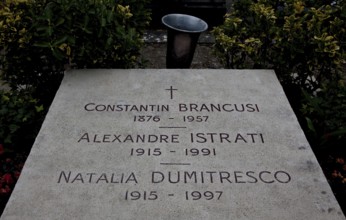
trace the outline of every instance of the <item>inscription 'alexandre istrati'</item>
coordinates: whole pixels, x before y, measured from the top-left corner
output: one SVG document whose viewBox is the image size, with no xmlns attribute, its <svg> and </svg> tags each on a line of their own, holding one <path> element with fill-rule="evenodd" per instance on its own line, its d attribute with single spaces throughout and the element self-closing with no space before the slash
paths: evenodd
<svg viewBox="0 0 346 220">
<path fill-rule="evenodd" d="M 89 133 L 87 132 L 82 134 L 78 140 L 78 142 L 97 143 L 180 143 L 180 134 L 125 134 L 109 134 Z M 188 135 L 190 143 L 264 143 L 264 135 L 261 133 L 254 133 L 250 132 L 244 133 L 221 133 L 207 132 L 205 133 L 189 133 Z"/>
</svg>

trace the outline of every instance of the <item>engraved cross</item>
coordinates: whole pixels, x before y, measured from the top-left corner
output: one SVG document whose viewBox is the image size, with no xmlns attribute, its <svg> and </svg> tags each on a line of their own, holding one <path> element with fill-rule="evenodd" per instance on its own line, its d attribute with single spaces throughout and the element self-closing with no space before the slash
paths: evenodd
<svg viewBox="0 0 346 220">
<path fill-rule="evenodd" d="M 177 89 L 173 89 L 173 85 L 172 87 L 171 85 L 169 89 L 164 89 L 170 91 L 170 96 L 172 100 L 173 98 L 173 91 L 177 91 Z"/>
</svg>

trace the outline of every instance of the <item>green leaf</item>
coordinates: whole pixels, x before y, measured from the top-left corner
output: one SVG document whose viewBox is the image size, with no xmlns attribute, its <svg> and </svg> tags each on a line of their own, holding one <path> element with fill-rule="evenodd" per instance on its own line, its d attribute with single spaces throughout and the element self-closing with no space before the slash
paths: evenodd
<svg viewBox="0 0 346 220">
<path fill-rule="evenodd" d="M 90 19 L 88 15 L 84 15 L 84 27 L 86 28 L 88 26 Z"/>
<path fill-rule="evenodd" d="M 35 45 L 34 46 L 38 47 L 47 48 L 51 47 L 51 46 L 50 42 L 40 42 L 42 43 L 38 42 L 33 44 Z"/>
<path fill-rule="evenodd" d="M 104 27 L 106 26 L 106 19 L 105 18 L 101 18 L 101 26 Z"/>
<path fill-rule="evenodd" d="M 20 127 L 18 125 L 12 124 L 10 125 L 9 126 L 10 132 L 13 133 L 17 131 Z"/>
<path fill-rule="evenodd" d="M 7 102 L 8 101 L 11 99 L 6 95 L 4 95 L 3 94 L 2 99 Z"/>
<path fill-rule="evenodd" d="M 36 112 L 40 112 L 44 110 L 44 109 L 43 105 L 39 105 L 41 106 L 35 106 Z"/>
<path fill-rule="evenodd" d="M 93 32 L 92 31 L 85 28 L 83 30 L 88 34 L 92 34 Z"/>
<path fill-rule="evenodd" d="M 48 18 L 49 19 L 53 18 L 54 15 L 53 14 L 52 8 L 54 7 L 56 3 L 54 2 L 49 2 L 46 6 L 44 10 L 45 13 Z"/>
<path fill-rule="evenodd" d="M 322 137 L 323 138 L 332 137 L 346 134 L 346 128 L 342 128 L 342 129 L 337 130 L 333 132 L 327 134 Z"/>
<path fill-rule="evenodd" d="M 111 37 L 110 36 L 107 40 L 106 45 L 106 47 L 109 47 L 113 42 L 113 38 Z"/>
<path fill-rule="evenodd" d="M 60 51 L 60 50 L 55 49 L 57 48 L 52 48 L 52 50 L 53 56 L 59 60 L 61 60 L 65 58 L 65 57 Z"/>
<path fill-rule="evenodd" d="M 67 41 L 70 45 L 74 45 L 76 41 L 74 37 L 69 36 L 67 37 Z"/>
<path fill-rule="evenodd" d="M 53 28 L 52 27 L 48 27 L 47 32 L 49 36 L 52 36 L 53 32 Z"/>
<path fill-rule="evenodd" d="M 112 11 L 108 11 L 107 20 L 110 24 L 113 19 L 113 16 L 114 12 Z"/>
<path fill-rule="evenodd" d="M 316 135 L 316 131 L 314 126 L 310 118 L 306 117 L 305 118 L 307 122 L 307 125 L 310 131 L 311 131 L 315 134 L 313 135 Z"/>
<path fill-rule="evenodd" d="M 54 25 L 58 26 L 64 23 L 65 21 L 65 19 L 60 17 L 59 16 L 57 23 Z"/>
<path fill-rule="evenodd" d="M 45 31 L 46 32 L 49 27 L 50 26 L 40 26 L 35 29 L 38 31 Z"/>
<path fill-rule="evenodd" d="M 11 136 L 7 136 L 4 141 L 4 143 L 8 144 L 12 143 Z"/>
<path fill-rule="evenodd" d="M 51 45 L 55 46 L 58 46 L 63 43 L 67 40 L 68 36 L 64 36 L 60 38 Z"/>
</svg>

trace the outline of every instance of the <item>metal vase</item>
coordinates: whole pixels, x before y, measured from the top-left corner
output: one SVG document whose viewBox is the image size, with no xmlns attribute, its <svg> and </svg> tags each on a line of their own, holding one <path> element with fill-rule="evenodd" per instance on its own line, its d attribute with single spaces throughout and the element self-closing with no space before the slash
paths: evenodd
<svg viewBox="0 0 346 220">
<path fill-rule="evenodd" d="M 201 19 L 193 16 L 182 14 L 169 14 L 162 17 L 162 22 L 167 28 L 167 43 L 166 66 L 167 68 L 176 69 L 190 68 L 193 57 L 197 43 L 199 37 L 201 33 L 208 29 L 208 24 Z"/>
</svg>

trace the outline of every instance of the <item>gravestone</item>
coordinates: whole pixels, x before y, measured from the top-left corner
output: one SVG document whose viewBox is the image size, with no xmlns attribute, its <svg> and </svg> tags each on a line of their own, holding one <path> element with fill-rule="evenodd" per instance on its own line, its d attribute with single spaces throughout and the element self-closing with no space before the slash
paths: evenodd
<svg viewBox="0 0 346 220">
<path fill-rule="evenodd" d="M 269 70 L 146 70 L 76 70 L 67 72 L 52 104 L 14 191 L 1 219 L 5 220 L 20 219 L 30 220 L 79 219 L 205 219 L 307 220 L 338 220 L 345 219 L 339 206 L 305 137 L 273 71 Z"/>
</svg>

